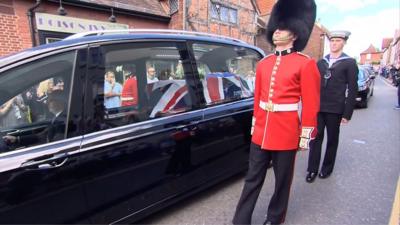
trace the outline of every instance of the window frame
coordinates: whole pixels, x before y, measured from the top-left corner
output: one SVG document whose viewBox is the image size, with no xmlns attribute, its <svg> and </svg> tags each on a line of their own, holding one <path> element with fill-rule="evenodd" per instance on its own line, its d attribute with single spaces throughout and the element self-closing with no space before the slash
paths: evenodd
<svg viewBox="0 0 400 225">
<path fill-rule="evenodd" d="M 4 152 L 0 152 L 0 156 L 4 154 L 11 154 L 9 155 L 19 154 L 19 152 L 24 152 L 39 149 L 46 149 L 46 146 L 54 146 L 53 143 L 57 143 L 72 142 L 68 139 L 81 135 L 82 131 L 81 127 L 82 105 L 80 101 L 82 94 L 80 87 L 75 84 L 83 82 L 80 79 L 86 70 L 86 65 L 85 58 L 82 58 L 82 51 L 85 52 L 86 45 L 82 46 L 77 46 L 60 50 L 54 51 L 11 64 L 7 69 L 1 71 L 1 73 L 11 72 L 22 68 L 37 63 L 44 62 L 48 59 L 64 55 L 69 56 L 70 53 L 71 66 L 68 70 L 68 74 L 36 77 L 37 76 L 29 76 L 35 78 L 27 85 L 29 89 L 45 80 L 61 76 L 67 80 L 69 85 L 67 90 L 65 88 L 67 98 L 65 104 L 65 128 L 61 139 L 43 143 L 36 143 L 26 146 L 22 146 L 15 149 Z M 13 129 L 12 127 L 1 129 L 4 131 L 11 131 L 22 128 L 21 131 L 39 128 L 47 124 L 50 121 L 47 119 L 29 123 L 24 125 L 22 124 Z M 22 94 L 27 91 L 24 89 L 21 93 L 18 89 L 19 94 Z M 19 77 L 13 78 L 16 76 L 11 76 L 10 79 L 16 79 Z M 55 151 L 59 148 L 55 146 Z M 71 126 L 73 130 L 70 130 Z"/>
<path fill-rule="evenodd" d="M 169 0 L 170 14 L 171 15 L 179 11 L 179 0 Z"/>
<path fill-rule="evenodd" d="M 131 49 L 138 48 L 134 45 L 141 44 L 146 45 L 149 47 L 156 47 L 165 44 L 171 47 L 175 46 L 180 53 L 184 60 L 183 65 L 185 73 L 185 79 L 188 90 L 188 95 L 191 100 L 191 109 L 175 114 L 152 118 L 147 118 L 113 127 L 105 128 L 107 129 L 111 129 L 119 127 L 123 127 L 150 121 L 154 119 L 167 117 L 193 111 L 199 108 L 199 101 L 194 93 L 196 89 L 193 75 L 191 59 L 188 54 L 188 50 L 186 40 L 176 39 L 161 39 L 143 40 L 139 39 L 137 40 L 131 40 L 110 42 L 100 43 L 92 46 L 88 49 L 95 49 L 99 52 L 101 60 L 89 68 L 88 77 L 87 79 L 93 82 L 95 79 L 100 84 L 99 78 L 104 77 L 104 73 L 106 66 L 106 49 L 108 48 L 109 52 L 112 48 L 118 49 L 119 48 L 114 46 L 127 46 L 132 45 Z M 86 120 L 94 120 L 95 116 L 94 115 L 96 110 L 90 109 L 90 107 L 97 108 L 94 104 L 97 92 L 92 91 L 88 91 L 85 97 L 85 116 Z M 104 129 L 95 129 L 89 125 L 85 130 L 84 133 L 89 133 L 99 131 Z M 93 90 L 93 86 L 90 81 L 86 85 L 86 90 Z M 99 105 L 99 106 L 104 104 L 104 98 Z M 93 54 L 89 50 L 89 56 L 93 56 Z M 105 117 L 102 117 L 101 121 L 105 121 Z M 141 70 L 136 72 L 140 73 Z M 181 54 L 187 54 L 185 56 Z M 139 98 L 140 100 L 140 93 Z"/>
<path fill-rule="evenodd" d="M 194 41 L 188 41 L 188 49 L 190 50 L 190 54 L 192 58 L 193 64 L 192 68 L 193 72 L 193 73 L 196 77 L 197 85 L 197 90 L 198 90 L 197 94 L 201 100 L 200 104 L 202 108 L 209 108 L 215 106 L 220 106 L 226 104 L 228 104 L 243 100 L 246 101 L 254 97 L 253 96 L 253 95 L 249 97 L 237 99 L 234 99 L 230 101 L 223 101 L 219 102 L 216 104 L 208 104 L 204 95 L 204 90 L 202 82 L 202 78 L 198 72 L 197 67 L 200 65 L 197 65 L 198 62 L 195 57 L 195 53 L 193 47 L 194 44 L 202 44 L 214 46 L 217 45 L 225 47 L 240 48 L 245 48 L 247 52 L 248 51 L 251 51 L 258 55 L 259 59 L 256 63 L 255 61 L 254 69 L 254 73 L 255 73 L 256 65 L 263 57 L 263 56 L 260 52 L 255 49 L 244 46 L 231 44 L 227 43 L 218 42 L 206 41 L 196 40 L 192 40 Z M 252 92 L 254 93 L 254 89 Z"/>
<path fill-rule="evenodd" d="M 66 33 L 49 31 L 39 30 L 38 33 L 39 39 L 39 43 L 42 44 L 46 44 L 54 42 L 59 41 L 73 34 L 74 33 Z"/>
<path fill-rule="evenodd" d="M 212 20 L 216 20 L 220 22 L 225 23 L 232 25 L 238 25 L 239 23 L 238 13 L 239 13 L 237 8 L 227 6 L 221 3 L 213 1 L 211 1 L 209 12 Z M 226 11 L 226 17 L 228 18 L 222 18 L 222 11 Z M 236 15 L 235 19 L 231 17 L 234 15 Z M 234 14 L 231 13 L 235 12 L 234 13 Z"/>
</svg>

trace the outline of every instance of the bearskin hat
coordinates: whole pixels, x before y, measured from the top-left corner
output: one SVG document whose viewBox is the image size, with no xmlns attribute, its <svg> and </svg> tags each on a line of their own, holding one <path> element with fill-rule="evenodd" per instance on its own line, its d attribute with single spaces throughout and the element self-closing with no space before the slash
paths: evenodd
<svg viewBox="0 0 400 225">
<path fill-rule="evenodd" d="M 270 18 L 267 25 L 267 40 L 274 46 L 272 36 L 276 29 L 287 29 L 294 33 L 297 37 L 294 43 L 293 47 L 295 51 L 302 51 L 305 47 L 307 43 L 313 28 L 315 22 L 316 14 L 316 5 L 314 0 L 279 0 L 274 6 L 272 10 Z"/>
</svg>

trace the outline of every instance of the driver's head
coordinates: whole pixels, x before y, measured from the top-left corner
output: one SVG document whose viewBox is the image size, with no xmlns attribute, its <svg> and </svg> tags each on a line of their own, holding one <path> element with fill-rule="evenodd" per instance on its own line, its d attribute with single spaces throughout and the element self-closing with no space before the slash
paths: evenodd
<svg viewBox="0 0 400 225">
<path fill-rule="evenodd" d="M 49 92 L 47 102 L 49 111 L 54 114 L 56 115 L 58 113 L 64 110 L 65 109 L 66 101 L 66 97 L 63 92 L 64 91 L 54 91 L 50 93 Z"/>
<path fill-rule="evenodd" d="M 123 68 L 123 72 L 124 76 L 131 76 L 135 74 L 136 74 L 136 65 L 134 64 L 126 64 L 128 65 L 124 65 Z"/>
</svg>

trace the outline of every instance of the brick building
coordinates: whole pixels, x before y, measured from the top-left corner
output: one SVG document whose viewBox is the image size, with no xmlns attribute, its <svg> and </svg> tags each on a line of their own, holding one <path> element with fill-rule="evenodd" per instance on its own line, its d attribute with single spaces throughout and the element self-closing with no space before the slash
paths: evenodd
<svg viewBox="0 0 400 225">
<path fill-rule="evenodd" d="M 179 29 L 212 33 L 229 36 L 243 40 L 254 45 L 254 38 L 257 31 L 255 23 L 258 14 L 257 7 L 254 0 L 148 0 L 48 0 L 44 1 L 24 0 L 5 0 L 0 2 L 0 49 L 0 56 L 8 54 L 40 44 L 58 40 L 74 33 L 93 30 L 112 29 L 145 28 L 168 29 Z"/>
<path fill-rule="evenodd" d="M 0 56 L 8 54 L 37 45 L 55 41 L 77 32 L 105 29 L 149 28 L 169 28 L 170 16 L 165 10 L 160 1 L 156 0 L 129 1 L 125 0 L 116 1 L 104 0 L 48 0 L 44 1 L 36 0 L 2 0 L 0 4 Z"/>
<path fill-rule="evenodd" d="M 66 37 L 74 33 L 94 30 L 111 29 L 153 28 L 158 29 L 176 29 L 212 33 L 237 38 L 260 47 L 267 53 L 272 51 L 272 47 L 267 43 L 264 32 L 269 15 L 276 0 L 35 0 L 1 0 L 0 5 L 0 56 L 12 53 L 37 45 L 52 42 Z M 316 25 L 313 31 L 308 44 L 304 52 L 317 59 L 322 57 L 324 42 L 322 36 L 324 32 L 321 26 Z"/>
<path fill-rule="evenodd" d="M 381 66 L 388 66 L 393 65 L 400 64 L 400 29 L 396 29 L 394 33 L 394 34 L 393 38 L 387 38 L 383 39 L 382 44 L 382 55 Z"/>
<path fill-rule="evenodd" d="M 382 52 L 377 50 L 378 49 L 371 44 L 366 50 L 361 53 L 360 54 L 360 64 L 364 65 L 365 64 L 380 64 L 380 60 L 382 59 Z"/>
<path fill-rule="evenodd" d="M 381 49 L 382 53 L 381 66 L 385 66 L 390 64 L 390 56 L 392 51 L 392 47 L 391 44 L 393 40 L 393 38 L 384 38 L 382 41 Z"/>
<path fill-rule="evenodd" d="M 179 8 L 176 13 L 171 16 L 170 28 L 210 33 L 227 36 L 243 40 L 251 44 L 255 44 L 255 40 L 254 38 L 257 32 L 256 21 L 259 12 L 255 0 L 179 0 Z"/>
<path fill-rule="evenodd" d="M 189 0 L 181 0 L 177 13 L 172 15 L 170 27 L 174 29 L 179 29 L 202 32 L 213 33 L 240 39 L 255 45 L 263 50 L 267 54 L 273 50 L 273 47 L 267 42 L 265 34 L 265 27 L 267 23 L 273 7 L 277 0 Z M 325 34 L 329 31 L 317 22 L 313 30 L 307 45 L 303 52 L 316 59 L 322 58 L 324 53 Z M 223 16 L 224 14 L 229 16 Z"/>
<path fill-rule="evenodd" d="M 303 51 L 306 54 L 314 58 L 315 59 L 321 59 L 326 53 L 324 53 L 325 45 L 329 42 L 326 35 L 326 34 L 330 32 L 323 26 L 319 23 L 315 23 L 314 27 L 310 36 L 310 38 L 306 47 Z"/>
<path fill-rule="evenodd" d="M 392 63 L 396 65 L 396 64 L 400 64 L 400 29 L 396 29 L 395 32 L 395 34 L 392 42 L 391 45 L 393 49 L 393 53 L 391 59 Z"/>
</svg>

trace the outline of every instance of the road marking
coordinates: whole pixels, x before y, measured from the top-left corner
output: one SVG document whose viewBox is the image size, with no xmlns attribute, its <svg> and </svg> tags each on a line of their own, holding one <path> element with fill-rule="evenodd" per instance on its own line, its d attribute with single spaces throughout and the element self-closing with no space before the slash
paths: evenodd
<svg viewBox="0 0 400 225">
<path fill-rule="evenodd" d="M 366 141 L 365 141 L 354 139 L 353 142 L 359 144 L 366 144 Z"/>
<path fill-rule="evenodd" d="M 397 183 L 397 186 L 395 195 L 392 209 L 391 216 L 389 221 L 389 225 L 399 225 L 400 223 L 400 187 L 400 176 Z"/>
</svg>

